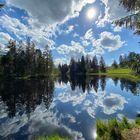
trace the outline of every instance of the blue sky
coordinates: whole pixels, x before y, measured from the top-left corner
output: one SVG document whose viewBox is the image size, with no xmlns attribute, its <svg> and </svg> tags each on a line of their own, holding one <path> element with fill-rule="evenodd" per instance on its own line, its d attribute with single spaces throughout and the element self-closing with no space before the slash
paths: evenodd
<svg viewBox="0 0 140 140">
<path fill-rule="evenodd" d="M 1 51 L 5 50 L 5 46 L 10 38 L 19 41 L 21 40 L 26 41 L 29 36 L 35 43 L 37 47 L 43 49 L 47 43 L 52 51 L 55 65 L 57 65 L 60 63 L 68 63 L 72 57 L 79 59 L 82 55 L 87 56 L 91 58 L 95 55 L 104 57 L 108 65 L 110 65 L 114 59 L 118 60 L 119 56 L 127 53 L 133 51 L 139 53 L 140 51 L 138 41 L 139 43 L 139 36 L 133 34 L 131 30 L 114 26 L 112 23 L 115 19 L 118 19 L 128 14 L 123 7 L 119 5 L 118 1 L 114 0 L 40 0 L 4 0 L 0 0 L 0 2 L 6 3 L 6 5 L 0 12 L 0 41 Z M 89 12 L 91 17 L 87 17 Z"/>
</svg>

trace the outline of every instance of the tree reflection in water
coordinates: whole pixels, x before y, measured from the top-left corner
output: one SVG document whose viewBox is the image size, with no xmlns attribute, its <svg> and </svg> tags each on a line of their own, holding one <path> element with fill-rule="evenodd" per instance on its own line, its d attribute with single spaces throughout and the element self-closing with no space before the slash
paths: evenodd
<svg viewBox="0 0 140 140">
<path fill-rule="evenodd" d="M 36 109 L 37 105 L 40 105 L 43 101 L 47 109 L 49 108 L 53 99 L 54 83 L 54 81 L 50 78 L 46 78 L 48 79 L 42 79 L 22 80 L 0 81 L 0 96 L 2 101 L 6 104 L 7 108 L 8 116 L 11 117 L 15 116 L 18 112 L 19 115 L 22 115 L 24 113 L 29 114 Z M 88 77 L 85 75 L 78 76 L 78 75 L 73 76 L 69 77 L 65 75 L 61 76 L 58 80 L 60 84 L 62 82 L 68 84 L 66 83 L 70 82 L 71 88 L 73 91 L 77 87 L 78 87 L 83 90 L 84 93 L 86 91 L 84 90 L 90 91 L 90 89 L 94 89 L 97 93 L 99 89 L 99 86 L 102 91 L 106 91 L 106 83 L 107 79 L 106 76 L 96 76 Z M 115 86 L 119 86 L 120 85 L 122 91 L 124 90 L 129 91 L 135 95 L 138 95 L 140 92 L 140 84 L 138 83 L 127 80 L 126 79 L 112 78 L 113 81 Z"/>
<path fill-rule="evenodd" d="M 101 88 L 101 90 L 104 91 L 106 87 L 106 85 L 107 77 L 105 76 L 97 76 L 99 75 L 88 77 L 86 75 L 82 76 L 84 75 L 76 75 L 69 78 L 68 76 L 64 75 L 60 77 L 58 81 L 59 81 L 60 84 L 62 82 L 67 84 L 69 81 L 71 85 L 71 89 L 74 90 L 77 86 L 83 90 L 84 93 L 86 89 L 89 90 L 92 88 L 93 88 L 97 93 L 100 86 Z M 140 83 L 139 83 L 125 79 L 121 79 L 116 77 L 111 79 L 113 80 L 115 86 L 121 85 L 120 86 L 120 87 L 122 91 L 124 90 L 129 91 L 135 95 L 138 95 L 140 92 Z"/>
<path fill-rule="evenodd" d="M 130 92 L 134 94 L 134 95 L 138 95 L 140 92 L 140 83 L 138 83 L 128 80 L 124 79 L 120 79 L 120 84 L 121 82 L 120 86 L 122 91 L 124 90 L 128 91 L 132 91 Z"/>
<path fill-rule="evenodd" d="M 34 80 L 20 80 L 2 81 L 0 83 L 0 92 L 1 100 L 7 105 L 8 109 L 7 108 L 8 114 L 8 116 L 11 117 L 15 116 L 17 112 L 20 116 L 21 115 L 24 113 L 28 114 L 35 110 L 36 106 L 41 104 L 42 102 L 42 100 L 45 104 L 46 108 L 50 108 L 49 107 L 52 101 L 53 97 L 54 84 L 52 80 L 49 77 L 48 79 L 38 80 L 40 79 Z"/>
<path fill-rule="evenodd" d="M 73 90 L 75 90 L 76 87 L 78 87 L 82 89 L 84 93 L 85 91 L 86 90 L 91 90 L 89 89 L 94 88 L 94 90 L 97 92 L 100 84 L 102 90 L 104 91 L 105 90 L 106 82 L 106 76 L 98 76 L 88 77 L 85 75 L 79 75 L 71 76 L 70 78 L 65 75 L 61 76 L 59 80 L 58 80 L 60 84 L 62 82 L 68 84 L 66 83 L 70 82 L 71 88 Z"/>
</svg>

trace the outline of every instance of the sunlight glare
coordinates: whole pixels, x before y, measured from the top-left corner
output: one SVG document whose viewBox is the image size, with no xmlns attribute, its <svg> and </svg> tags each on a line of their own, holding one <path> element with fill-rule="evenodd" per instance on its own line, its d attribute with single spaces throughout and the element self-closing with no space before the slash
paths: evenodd
<svg viewBox="0 0 140 140">
<path fill-rule="evenodd" d="M 96 16 L 96 12 L 95 8 L 92 8 L 88 10 L 87 13 L 87 17 L 90 21 L 91 20 Z"/>
</svg>

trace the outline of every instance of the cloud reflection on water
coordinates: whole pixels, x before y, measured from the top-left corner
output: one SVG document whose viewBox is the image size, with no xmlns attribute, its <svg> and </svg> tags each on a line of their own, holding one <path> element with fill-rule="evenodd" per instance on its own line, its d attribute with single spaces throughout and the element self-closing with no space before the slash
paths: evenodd
<svg viewBox="0 0 140 140">
<path fill-rule="evenodd" d="M 118 94 L 113 93 L 109 94 L 105 91 L 100 90 L 99 89 L 97 93 L 92 87 L 90 90 L 85 90 L 85 92 L 83 92 L 81 88 L 76 87 L 74 91 L 71 90 L 71 87 L 69 83 L 67 84 L 68 85 L 64 84 L 55 83 L 55 87 L 54 96 L 53 100 L 49 108 L 47 109 L 43 101 L 33 112 L 29 114 L 31 115 L 23 113 L 22 115 L 16 114 L 16 116 L 12 118 L 7 118 L 7 116 L 4 112 L 3 117 L 6 120 L 1 123 L 0 130 L 0 135 L 4 137 L 15 134 L 19 132 L 24 135 L 24 134 L 28 134 L 28 139 L 31 139 L 36 136 L 42 134 L 40 135 L 52 134 L 57 133 L 63 135 L 68 136 L 75 140 L 82 140 L 86 137 L 94 138 L 93 131 L 95 134 L 96 130 L 95 125 L 96 112 L 100 107 L 105 115 L 110 115 L 115 113 L 124 109 L 124 105 L 127 103 L 126 99 L 122 96 Z M 85 125 L 85 129 L 89 129 L 91 131 L 86 130 L 85 133 L 83 126 L 81 129 L 77 129 L 79 125 L 83 125 L 90 122 L 93 121 L 91 126 L 87 126 Z M 91 133 L 86 135 L 85 137 L 86 133 L 87 133 Z M 86 115 L 86 119 L 84 118 Z M 27 129 L 22 129 L 25 128 Z"/>
</svg>

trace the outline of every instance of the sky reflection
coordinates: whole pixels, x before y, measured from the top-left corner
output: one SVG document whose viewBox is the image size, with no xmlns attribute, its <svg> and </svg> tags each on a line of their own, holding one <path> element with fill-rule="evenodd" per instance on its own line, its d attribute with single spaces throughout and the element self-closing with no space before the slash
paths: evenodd
<svg viewBox="0 0 140 140">
<path fill-rule="evenodd" d="M 4 139 L 9 137 L 11 138 L 25 140 L 29 139 L 29 140 L 41 135 L 49 135 L 57 133 L 63 136 L 67 136 L 75 140 L 82 140 L 86 139 L 91 140 L 96 137 L 96 119 L 109 119 L 115 117 L 119 119 L 124 115 L 131 119 L 134 118 L 139 110 L 139 104 L 140 106 L 139 99 L 140 97 L 133 94 L 129 91 L 123 90 L 120 88 L 121 81 L 117 85 L 110 79 L 106 79 L 106 87 L 102 88 L 102 84 L 98 84 L 98 88 L 98 89 L 93 86 L 85 86 L 89 88 L 83 88 L 79 86 L 75 86 L 73 91 L 72 89 L 72 85 L 71 81 L 66 84 L 62 82 L 54 82 L 54 88 L 53 95 L 44 94 L 45 99 L 42 99 L 41 103 L 37 105 L 33 111 L 29 113 L 26 111 L 26 106 L 15 103 L 18 107 L 14 116 L 12 117 L 9 116 L 8 108 L 7 103 L 10 101 L 3 101 L 1 97 L 0 106 L 0 139 Z M 100 82 L 100 80 L 96 80 L 96 82 Z M 133 105 L 133 110 L 131 109 Z M 96 86 L 97 84 L 93 84 Z M 21 114 L 21 110 L 23 111 Z M 115 92 L 111 91 L 117 91 Z"/>
</svg>

